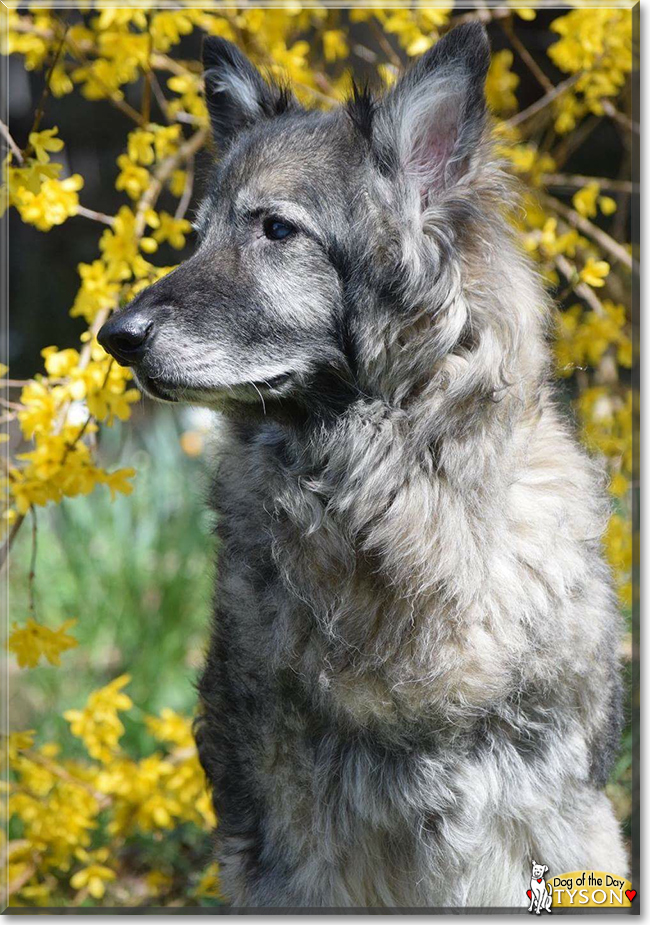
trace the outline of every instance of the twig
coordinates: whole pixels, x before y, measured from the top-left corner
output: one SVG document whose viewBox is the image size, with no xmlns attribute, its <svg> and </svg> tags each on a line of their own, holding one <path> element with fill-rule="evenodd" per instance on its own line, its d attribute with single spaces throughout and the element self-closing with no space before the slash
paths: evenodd
<svg viewBox="0 0 650 925">
<path fill-rule="evenodd" d="M 563 255 L 556 255 L 555 260 L 556 266 L 571 285 L 572 289 L 589 305 L 596 314 L 603 316 L 606 314 L 602 304 L 592 289 L 586 284 L 580 281 L 578 272 Z"/>
<path fill-rule="evenodd" d="M 602 117 L 592 116 L 582 122 L 574 131 L 567 135 L 566 139 L 560 144 L 553 156 L 557 168 L 561 168 L 575 151 L 579 149 L 589 136 L 596 128 L 599 124 Z"/>
<path fill-rule="evenodd" d="M 186 178 L 182 196 L 180 199 L 173 218 L 178 220 L 184 217 L 190 204 L 192 196 L 194 184 L 194 156 L 188 159 L 186 170 Z"/>
<path fill-rule="evenodd" d="M 36 872 L 37 868 L 36 862 L 27 865 L 25 868 L 14 880 L 7 884 L 7 898 L 20 891 Z"/>
<path fill-rule="evenodd" d="M 601 99 L 601 106 L 606 114 L 617 122 L 628 131 L 640 134 L 640 125 L 625 114 L 619 111 L 610 100 L 605 99 Z"/>
<path fill-rule="evenodd" d="M 18 514 L 11 528 L 7 538 L 0 551 L 0 568 L 2 568 L 7 560 L 8 553 L 23 522 L 25 518 L 25 514 Z"/>
<path fill-rule="evenodd" d="M 403 68 L 403 63 L 389 42 L 384 32 L 380 27 L 376 19 L 372 18 L 370 21 L 371 29 L 388 60 L 397 68 L 401 71 Z"/>
<path fill-rule="evenodd" d="M 36 111 L 30 132 L 30 135 L 38 130 L 41 121 L 45 110 L 45 105 L 50 93 L 50 86 L 53 72 L 58 62 L 64 47 L 69 27 L 69 22 L 64 22 L 64 29 L 58 47 L 46 76 L 44 88 Z M 31 149 L 31 144 L 28 144 L 25 150 L 25 158 Z"/>
<path fill-rule="evenodd" d="M 140 113 L 124 100 L 115 95 L 103 82 L 94 71 L 93 78 L 106 92 L 108 101 L 123 112 L 127 117 L 142 127 L 146 125 Z M 78 60 L 87 67 L 92 67 L 92 63 L 86 56 L 79 46 L 73 40 L 68 37 L 68 44 L 71 51 Z"/>
<path fill-rule="evenodd" d="M 511 17 L 501 22 L 501 26 L 513 46 L 530 71 L 535 77 L 546 93 L 553 92 L 554 85 L 534 59 L 528 50 L 523 44 L 515 33 Z"/>
<path fill-rule="evenodd" d="M 181 62 L 161 53 L 154 53 L 151 57 L 152 64 L 155 69 L 168 71 L 179 76 L 184 76 L 189 73 L 200 73 L 200 65 L 189 66 L 188 64 Z"/>
<path fill-rule="evenodd" d="M 538 113 L 549 105 L 562 94 L 572 87 L 583 76 L 582 71 L 566 79 L 524 110 L 516 114 L 506 121 L 506 126 L 511 127 L 516 127 Z"/>
<path fill-rule="evenodd" d="M 145 13 L 147 25 L 147 35 L 148 39 L 147 48 L 147 58 L 146 65 L 143 69 L 144 73 L 143 90 L 141 106 L 141 113 L 144 124 L 149 124 L 151 116 L 151 95 L 152 91 L 151 82 L 151 57 L 153 45 L 153 39 L 151 31 L 151 14 Z"/>
<path fill-rule="evenodd" d="M 155 97 L 163 116 L 168 124 L 172 121 L 168 109 L 168 102 L 165 96 L 155 71 L 152 68 L 149 72 L 152 82 L 151 86 Z"/>
<path fill-rule="evenodd" d="M 179 164 L 194 156 L 206 141 L 208 133 L 207 128 L 202 128 L 180 146 L 176 152 L 165 159 L 156 170 L 148 187 L 143 194 L 139 201 L 136 213 L 135 228 L 135 236 L 140 237 L 144 231 L 145 223 L 145 214 L 149 208 L 153 207 L 165 183 Z"/>
<path fill-rule="evenodd" d="M 485 9 L 475 10 L 458 16 L 451 19 L 449 23 L 450 29 L 460 24 L 467 22 L 479 21 L 486 24 L 492 21 L 497 21 L 511 16 L 511 10 L 508 8 L 496 8 L 492 9 Z"/>
<path fill-rule="evenodd" d="M 557 174 L 546 174 L 541 177 L 542 182 L 545 186 L 549 186 L 572 189 L 578 189 L 596 181 L 601 189 L 628 194 L 639 193 L 639 184 L 633 183 L 629 181 L 602 177 L 592 177 L 581 175 Z"/>
<path fill-rule="evenodd" d="M 86 207 L 79 205 L 76 214 L 81 216 L 114 227 L 115 221 L 114 217 L 98 211 L 86 208 Z"/>
<path fill-rule="evenodd" d="M 30 570 L 28 576 L 29 600 L 29 608 L 32 616 L 35 616 L 35 584 L 36 568 L 37 546 L 37 520 L 35 508 L 33 504 L 30 508 L 32 519 L 32 543 L 30 563 Z"/>
<path fill-rule="evenodd" d="M 13 409 L 17 411 L 23 410 L 25 406 L 23 404 L 16 402 L 12 402 L 0 396 L 0 405 L 1 405 L 7 408 Z"/>
<path fill-rule="evenodd" d="M 314 98 L 331 106 L 333 106 L 335 102 L 334 98 L 323 93 L 315 88 L 309 86 L 298 81 L 293 81 L 292 84 L 294 87 L 299 88 L 313 96 Z"/>
<path fill-rule="evenodd" d="M 21 150 L 13 138 L 7 125 L 0 119 L 0 130 L 12 151 L 21 165 L 25 161 Z"/>
<path fill-rule="evenodd" d="M 20 753 L 33 763 L 45 768 L 48 772 L 67 783 L 77 786 L 90 794 L 99 804 L 101 809 L 106 808 L 112 801 L 110 796 L 97 790 L 90 784 L 83 780 L 78 778 L 71 774 L 64 768 L 44 756 L 30 750 L 25 750 Z"/>
<path fill-rule="evenodd" d="M 542 194 L 547 206 L 560 215 L 572 226 L 599 244 L 612 258 L 621 262 L 630 270 L 638 270 L 638 265 L 624 247 L 614 240 L 605 232 L 574 210 L 548 194 Z"/>
</svg>

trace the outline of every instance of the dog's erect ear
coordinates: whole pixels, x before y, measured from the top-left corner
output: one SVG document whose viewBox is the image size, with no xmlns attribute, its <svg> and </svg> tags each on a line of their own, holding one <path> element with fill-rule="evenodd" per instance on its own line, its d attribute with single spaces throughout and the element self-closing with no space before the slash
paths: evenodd
<svg viewBox="0 0 650 925">
<path fill-rule="evenodd" d="M 534 860 L 532 860 L 532 866 L 535 867 L 536 865 L 536 861 Z"/>
<path fill-rule="evenodd" d="M 377 141 L 381 147 L 388 144 L 388 158 L 396 154 L 401 166 L 419 185 L 424 200 L 430 192 L 450 187 L 466 173 L 477 150 L 486 122 L 485 81 L 490 61 L 490 49 L 486 31 L 481 24 L 475 22 L 459 26 L 444 36 L 407 71 L 386 97 L 377 115 Z"/>
<path fill-rule="evenodd" d="M 548 866 L 545 865 L 544 868 L 544 872 L 548 872 L 549 869 Z"/>
<path fill-rule="evenodd" d="M 227 147 L 238 132 L 265 118 L 272 118 L 298 105 L 289 90 L 267 82 L 246 56 L 233 43 L 218 37 L 206 37 L 203 44 L 202 60 L 204 68 L 205 96 L 215 139 L 220 148 Z"/>
</svg>

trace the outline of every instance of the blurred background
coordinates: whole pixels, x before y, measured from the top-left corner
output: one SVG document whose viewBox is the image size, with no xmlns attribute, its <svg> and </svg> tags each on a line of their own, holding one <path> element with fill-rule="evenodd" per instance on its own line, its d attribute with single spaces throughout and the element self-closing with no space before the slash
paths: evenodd
<svg viewBox="0 0 650 925">
<path fill-rule="evenodd" d="M 63 713 L 85 706 L 89 693 L 128 673 L 131 708 L 119 714 L 124 727 L 119 745 L 135 761 L 143 761 L 161 746 L 144 719 L 167 709 L 191 718 L 196 700 L 194 684 L 207 640 L 217 553 L 206 501 L 217 426 L 209 412 L 164 408 L 144 399 L 133 405 L 130 419 L 102 428 L 92 438 L 92 450 L 103 468 L 134 467 L 134 493 L 112 497 L 105 488 L 35 508 L 38 527 L 36 541 L 29 515 L 16 535 L 10 559 L 10 620 L 22 625 L 29 615 L 54 628 L 73 618 L 77 646 L 63 653 L 61 668 L 42 660 L 36 668 L 20 668 L 12 655 L 8 660 L 11 730 L 36 730 L 36 746 L 56 742 L 69 762 L 86 760 L 86 747 Z M 610 95 L 620 118 L 594 106 L 578 107 L 571 130 L 558 131 L 556 105 L 534 106 L 562 82 L 594 71 L 618 52 L 606 46 L 590 63 L 578 51 L 596 26 L 589 20 L 572 20 L 567 29 L 575 30 L 576 64 L 548 53 L 564 34 L 553 26 L 569 9 L 510 4 L 495 9 L 450 4 L 429 8 L 429 19 L 413 11 L 394 24 L 395 11 L 279 10 L 236 9 L 206 14 L 179 7 L 189 18 L 162 53 L 196 75 L 203 33 L 229 34 L 259 62 L 276 60 L 304 86 L 303 98 L 313 105 L 326 105 L 343 93 L 351 71 L 357 78 L 390 81 L 401 66 L 451 25 L 471 15 L 485 20 L 499 65 L 493 75 L 496 117 L 514 124 L 518 133 L 503 136 L 513 149 L 512 165 L 533 195 L 545 194 L 630 250 L 633 210 L 634 111 L 629 67 Z M 603 334 L 584 313 L 568 333 L 558 321 L 561 342 L 574 365 L 559 372 L 558 393 L 593 450 L 608 455 L 603 443 L 624 427 L 621 410 L 632 385 L 631 365 L 621 360 L 621 338 L 633 338 L 631 275 L 608 254 L 579 248 L 572 276 L 562 277 L 563 250 L 546 246 L 541 236 L 579 228 L 571 217 L 546 205 L 539 221 L 530 207 L 521 232 L 563 310 L 578 304 L 597 319 L 606 300 L 623 307 L 622 323 Z M 8 214 L 10 263 L 8 364 L 12 381 L 21 382 L 43 371 L 42 348 L 78 346 L 89 320 L 69 315 L 80 285 L 77 264 L 96 261 L 102 228 L 79 214 L 44 234 L 12 208 Z M 170 837 L 167 825 L 135 828 L 120 843 L 120 865 L 133 865 L 143 875 L 119 890 L 106 875 L 105 894 L 93 897 L 82 876 L 75 887 L 63 867 L 40 867 L 47 851 L 25 836 L 25 821 L 18 811 L 10 829 L 16 889 L 10 891 L 16 905 L 187 904 L 209 859 L 208 828 L 182 822 Z M 66 147 L 50 157 L 63 166 L 61 176 L 83 175 L 83 205 L 111 217 L 130 200 L 116 186 L 117 164 L 134 123 L 122 106 L 77 91 L 47 95 L 41 128 L 58 127 Z M 55 51 L 50 14 L 19 6 L 10 25 L 16 36 L 8 61 L 9 127 L 14 143 L 25 153 Z M 629 838 L 632 824 L 632 702 L 629 696 L 623 745 L 608 790 Z M 140 34 L 144 26 L 128 16 L 102 22 L 90 7 L 63 11 L 67 23 L 88 30 L 91 42 L 111 34 Z M 613 503 L 626 531 L 629 525 L 631 464 L 619 462 L 630 447 L 615 444 L 610 469 L 629 480 Z M 613 200 L 615 209 L 583 213 L 573 198 L 595 178 L 610 179 L 597 190 Z M 195 157 L 188 218 L 200 201 L 212 153 L 203 148 Z M 157 266 L 174 266 L 193 251 L 192 233 L 179 250 L 162 241 L 154 259 Z M 146 79 L 137 69 L 135 78 L 118 85 L 121 99 L 139 113 Z M 613 266 L 604 292 L 583 273 L 587 260 L 605 257 Z M 613 403 L 603 417 L 587 420 L 578 403 L 596 390 Z M 50 44 L 35 67 L 20 42 L 50 29 Z M 13 419 L 7 422 L 13 456 L 32 446 Z M 147 102 L 150 120 L 162 124 L 169 116 L 156 91 Z M 622 651 L 629 691 L 634 667 L 630 631 Z M 619 536 L 622 582 L 630 568 L 631 542 Z M 210 880 L 191 903 L 218 903 L 218 890 Z M 155 208 L 174 212 L 179 196 L 165 187 Z M 631 632 L 632 600 L 623 596 L 621 606 Z M 604 20 L 597 27 L 615 37 L 621 25 Z M 181 124 L 185 135 L 205 118 L 200 114 Z M 72 869 L 90 870 L 91 862 L 76 854 Z M 106 842 L 94 837 L 82 850 L 100 851 Z M 606 339 L 602 352 L 588 353 L 596 336 Z M 162 99 L 175 97 L 160 76 Z M 80 63 L 62 56 L 69 74 Z M 580 345 L 574 330 L 585 324 Z M 148 7 L 149 27 L 157 10 Z M 8 400 L 20 405 L 15 389 Z M 561 224 L 548 231 L 549 218 Z"/>
</svg>

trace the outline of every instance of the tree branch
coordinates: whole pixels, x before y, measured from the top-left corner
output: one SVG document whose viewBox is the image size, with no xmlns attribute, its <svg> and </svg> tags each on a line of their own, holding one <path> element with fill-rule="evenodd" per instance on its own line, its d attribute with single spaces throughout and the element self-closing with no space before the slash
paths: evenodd
<svg viewBox="0 0 650 925">
<path fill-rule="evenodd" d="M 584 75 L 580 72 L 566 79 L 524 110 L 516 114 L 506 121 L 505 125 L 511 128 L 519 125 L 541 111 L 548 106 L 563 93 L 569 89 Z"/>
<path fill-rule="evenodd" d="M 556 212 L 572 226 L 597 243 L 614 259 L 624 264 L 628 269 L 638 271 L 638 265 L 625 248 L 613 239 L 605 232 L 579 213 L 548 194 L 541 194 L 550 209 Z"/>
<path fill-rule="evenodd" d="M 596 314 L 602 316 L 606 315 L 603 305 L 591 287 L 579 280 L 579 275 L 575 267 L 562 255 L 556 255 L 555 260 L 555 265 L 570 284 L 572 289 L 585 301 Z"/>
<path fill-rule="evenodd" d="M 5 138 L 8 145 L 18 160 L 21 165 L 24 161 L 23 153 L 13 138 L 7 125 L 0 119 L 0 131 Z"/>
<path fill-rule="evenodd" d="M 543 184 L 547 186 L 570 189 L 579 189 L 591 183 L 597 182 L 601 189 L 620 193 L 631 194 L 639 193 L 639 184 L 633 183 L 631 181 L 619 180 L 603 177 L 593 177 L 581 175 L 557 174 L 544 174 L 541 179 Z"/>
</svg>

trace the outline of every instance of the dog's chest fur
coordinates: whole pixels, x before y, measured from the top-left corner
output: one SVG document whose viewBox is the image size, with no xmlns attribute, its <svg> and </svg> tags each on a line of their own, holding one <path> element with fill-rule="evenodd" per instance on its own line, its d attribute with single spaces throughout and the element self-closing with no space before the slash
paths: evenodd
<svg viewBox="0 0 650 925">
<path fill-rule="evenodd" d="M 611 667 L 593 654 L 604 651 L 611 604 L 596 549 L 590 549 L 580 488 L 582 458 L 550 420 L 556 451 L 550 456 L 542 413 L 500 449 L 501 480 L 486 492 L 476 477 L 463 486 L 440 470 L 440 460 L 426 454 L 414 464 L 407 421 L 382 409 L 364 410 L 365 436 L 358 420 L 340 427 L 335 438 L 297 456 L 295 442 L 277 425 L 264 425 L 234 429 L 222 460 L 216 493 L 221 542 L 214 636 L 201 687 L 203 711 L 198 740 L 220 820 L 217 836 L 224 883 L 234 903 L 263 905 L 420 906 L 516 902 L 517 890 L 525 896 L 526 854 L 536 844 L 547 861 L 550 849 L 539 841 L 552 807 L 569 800 L 568 815 L 578 818 L 590 790 L 599 733 L 611 725 Z M 475 869 L 496 827 L 504 834 L 480 876 Z M 514 881 L 498 871 L 512 853 L 523 856 Z M 560 490 L 567 465 L 575 469 L 571 492 Z M 540 806 L 536 794 L 542 785 L 548 797 Z M 581 828 L 572 840 L 589 841 Z M 362 475 L 354 463 L 366 459 Z"/>
</svg>

